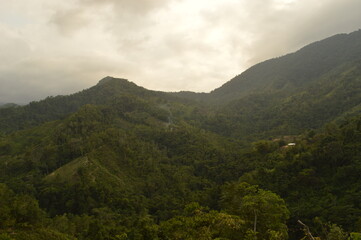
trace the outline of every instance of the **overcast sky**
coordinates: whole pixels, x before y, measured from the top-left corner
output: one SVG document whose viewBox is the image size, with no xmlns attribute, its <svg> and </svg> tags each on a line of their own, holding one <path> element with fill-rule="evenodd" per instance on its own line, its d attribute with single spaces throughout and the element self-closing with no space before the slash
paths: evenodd
<svg viewBox="0 0 361 240">
<path fill-rule="evenodd" d="M 294 51 L 307 44 L 338 33 L 347 33 L 361 28 L 361 0 L 189 0 L 10 0 L 0 0 L 0 102 L 26 102 L 43 98 L 50 95 L 68 94 L 93 86 L 102 78 L 106 76 L 125 78 L 149 89 L 169 91 L 189 90 L 207 92 L 221 85 L 254 64 L 258 62 Z"/>
</svg>

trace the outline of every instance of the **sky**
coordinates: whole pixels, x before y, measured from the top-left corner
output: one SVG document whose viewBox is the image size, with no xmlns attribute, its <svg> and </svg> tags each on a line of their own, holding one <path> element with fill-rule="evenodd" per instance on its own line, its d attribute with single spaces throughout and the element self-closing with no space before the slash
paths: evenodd
<svg viewBox="0 0 361 240">
<path fill-rule="evenodd" d="M 23 103 L 39 100 L 46 97 L 73 93 L 92 86 L 105 76 L 124 78 L 148 89 L 166 91 L 185 91 L 208 92 L 220 86 L 256 63 L 292 52 L 312 42 L 340 33 L 347 33 L 361 29 L 360 0 L 221 0 L 32 0 L 0 0 L 0 103 L 10 102 Z"/>
</svg>

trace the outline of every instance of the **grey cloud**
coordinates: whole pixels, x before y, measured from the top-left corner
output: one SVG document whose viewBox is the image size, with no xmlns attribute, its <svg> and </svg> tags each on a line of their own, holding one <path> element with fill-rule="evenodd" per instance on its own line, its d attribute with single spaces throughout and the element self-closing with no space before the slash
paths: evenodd
<svg viewBox="0 0 361 240">
<path fill-rule="evenodd" d="M 227 41 L 235 52 L 244 57 L 237 58 L 241 66 L 247 67 L 269 58 L 280 56 L 298 49 L 307 44 L 341 32 L 350 32 L 358 29 L 360 25 L 361 15 L 358 13 L 361 8 L 361 2 L 356 0 L 348 0 L 344 1 L 332 0 L 323 0 L 315 2 L 310 0 L 284 2 L 283 6 L 278 5 L 283 1 L 269 0 L 258 0 L 247 3 L 247 9 L 242 8 L 242 4 L 235 2 L 228 4 L 224 4 L 215 10 L 203 12 L 203 16 L 210 25 L 222 28 L 229 26 Z"/>
<path fill-rule="evenodd" d="M 350 32 L 359 29 L 361 17 L 357 9 L 361 9 L 361 2 L 353 0 L 340 1 L 334 0 L 327 0 L 316 2 L 309 0 L 305 1 L 294 2 L 295 7 L 281 11 L 277 15 L 272 23 L 271 19 L 264 24 L 258 23 L 259 26 L 262 26 L 262 33 L 258 33 L 258 38 L 249 49 L 248 55 L 254 57 L 249 60 L 249 66 L 255 63 L 268 58 L 275 57 L 297 50 L 303 46 L 315 41 L 320 40 L 338 33 Z"/>
<path fill-rule="evenodd" d="M 65 35 L 70 35 L 74 33 L 78 30 L 87 26 L 91 23 L 91 17 L 86 16 L 86 12 L 82 9 L 78 8 L 73 8 L 75 9 L 70 9 L 64 10 L 62 9 L 55 12 L 55 13 L 50 20 L 50 22 L 57 26 L 57 27 L 60 32 L 61 33 Z"/>
<path fill-rule="evenodd" d="M 107 75 L 111 75 L 115 73 L 115 69 L 119 70 L 117 64 L 107 59 L 103 58 L 99 59 L 92 56 L 75 57 L 72 62 L 67 58 L 57 58 L 53 59 L 47 58 L 33 58 L 29 60 L 20 62 L 5 69 L 0 69 L 0 81 L 2 86 L 7 86 L 0 88 L 0 102 L 13 102 L 22 103 L 34 100 L 39 100 L 50 95 L 54 95 L 69 94 L 89 87 L 97 83 L 98 80 Z"/>
<path fill-rule="evenodd" d="M 101 0 L 103 1 L 95 0 L 80 0 L 79 4 L 80 3 L 82 7 L 97 7 L 103 5 L 112 5 L 117 12 L 130 12 L 138 14 L 145 14 L 155 9 L 160 8 L 167 6 L 172 0 L 135 0 L 137 1 L 131 0 Z"/>
<path fill-rule="evenodd" d="M 2 64 L 0 67 L 4 67 L 15 62 L 17 62 L 24 58 L 28 57 L 31 51 L 30 47 L 21 37 L 17 36 L 17 34 L 8 30 L 4 28 L 2 30 L 0 27 L 0 62 L 1 60 Z"/>
<path fill-rule="evenodd" d="M 119 43 L 119 47 L 124 46 L 127 48 L 134 46 L 139 46 L 148 38 L 141 32 L 148 32 L 151 27 L 156 23 L 152 15 L 157 12 L 168 7 L 168 5 L 177 0 L 101 0 L 79 0 L 70 5 L 58 8 L 51 17 L 50 21 L 58 29 L 60 33 L 68 37 L 80 30 L 88 27 L 92 28 L 94 24 L 101 25 L 102 30 L 112 34 L 114 38 L 118 39 Z"/>
</svg>

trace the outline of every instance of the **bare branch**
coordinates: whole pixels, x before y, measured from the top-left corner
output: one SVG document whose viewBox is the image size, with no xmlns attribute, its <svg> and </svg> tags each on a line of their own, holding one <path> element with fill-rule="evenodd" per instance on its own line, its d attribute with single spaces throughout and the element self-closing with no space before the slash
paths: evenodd
<svg viewBox="0 0 361 240">
<path fill-rule="evenodd" d="M 315 239 L 311 233 L 308 226 L 302 222 L 303 221 L 298 220 L 298 223 L 302 225 L 304 229 L 303 229 L 305 233 L 308 237 L 309 239 L 314 240 L 315 240 Z"/>
</svg>

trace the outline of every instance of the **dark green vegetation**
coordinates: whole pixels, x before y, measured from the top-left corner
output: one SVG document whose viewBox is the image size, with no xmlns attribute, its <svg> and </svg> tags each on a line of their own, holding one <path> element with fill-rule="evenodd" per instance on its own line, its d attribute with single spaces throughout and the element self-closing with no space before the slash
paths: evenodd
<svg viewBox="0 0 361 240">
<path fill-rule="evenodd" d="M 361 69 L 361 30 L 348 34 L 342 34 L 331 37 L 322 41 L 311 44 L 294 53 L 257 64 L 217 89 L 208 94 L 200 94 L 185 92 L 174 94 L 182 97 L 206 102 L 218 106 L 217 111 L 203 122 L 205 127 L 217 133 L 238 138 L 249 138 L 253 140 L 281 135 L 301 134 L 305 129 L 320 128 L 326 123 L 347 115 L 355 115 L 360 113 L 361 93 L 360 73 Z"/>
<path fill-rule="evenodd" d="M 313 235 L 325 239 L 347 239 L 351 234 L 353 239 L 360 239 L 361 225 L 361 123 L 361 31 L 346 35 L 339 35 L 310 45 L 293 54 L 258 64 L 209 94 L 183 93 L 166 93 L 147 90 L 125 80 L 106 77 L 93 87 L 73 95 L 52 97 L 22 107 L 16 106 L 0 109 L 0 239 L 231 239 L 300 239 L 305 236 L 298 219 L 307 224 Z"/>
</svg>

